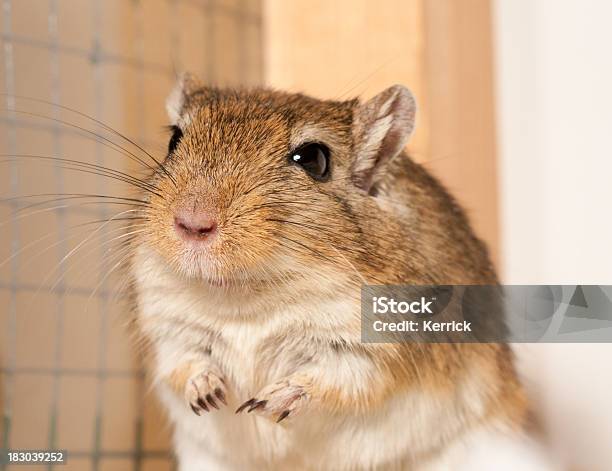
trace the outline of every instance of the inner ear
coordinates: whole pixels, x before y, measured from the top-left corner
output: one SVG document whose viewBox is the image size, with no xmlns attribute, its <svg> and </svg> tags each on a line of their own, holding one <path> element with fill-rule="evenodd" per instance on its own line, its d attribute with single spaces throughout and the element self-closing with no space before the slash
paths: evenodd
<svg viewBox="0 0 612 471">
<path fill-rule="evenodd" d="M 355 147 L 355 155 L 352 167 L 352 178 L 356 185 L 371 194 L 375 192 L 376 185 L 384 178 L 390 161 L 403 151 L 414 128 L 416 109 L 415 99 L 408 89 L 400 85 L 394 85 L 355 109 L 353 131 Z"/>
</svg>

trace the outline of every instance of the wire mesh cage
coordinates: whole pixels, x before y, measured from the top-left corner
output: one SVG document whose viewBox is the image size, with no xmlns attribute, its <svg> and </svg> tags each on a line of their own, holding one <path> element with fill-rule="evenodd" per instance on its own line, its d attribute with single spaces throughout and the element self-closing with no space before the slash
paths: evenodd
<svg viewBox="0 0 612 471">
<path fill-rule="evenodd" d="M 209 83 L 224 85 L 255 85 L 261 82 L 261 6 L 259 1 L 181 0 L 12 0 L 0 0 L 0 87 L 4 107 L 0 116 L 0 366 L 1 449 L 67 449 L 69 470 L 160 470 L 173 468 L 168 429 L 133 353 L 124 326 L 125 313 L 115 269 L 125 255 L 118 244 L 124 235 L 130 208 L 119 204 L 129 185 L 101 168 L 139 175 L 146 150 L 154 156 L 163 157 L 166 141 L 164 99 L 179 71 L 190 70 Z"/>
</svg>

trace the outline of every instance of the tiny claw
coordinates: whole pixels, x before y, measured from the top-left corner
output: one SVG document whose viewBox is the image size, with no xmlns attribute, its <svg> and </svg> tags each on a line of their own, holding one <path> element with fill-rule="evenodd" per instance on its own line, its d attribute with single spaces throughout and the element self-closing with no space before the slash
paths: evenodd
<svg viewBox="0 0 612 471">
<path fill-rule="evenodd" d="M 263 400 L 256 402 L 246 411 L 249 413 L 259 408 L 263 408 L 267 404 L 267 400 Z"/>
<path fill-rule="evenodd" d="M 213 398 L 211 394 L 207 394 L 206 397 L 205 397 L 209 404 L 216 409 L 219 409 L 218 405 L 216 403 Z"/>
<path fill-rule="evenodd" d="M 246 408 L 251 406 L 256 400 L 255 398 L 251 398 L 240 406 L 235 412 L 237 414 L 241 412 Z"/>
<path fill-rule="evenodd" d="M 199 397 L 197 401 L 199 406 L 203 409 L 208 412 L 209 410 L 209 408 L 205 401 L 200 398 Z"/>
<path fill-rule="evenodd" d="M 227 405 L 227 404 L 224 392 L 219 388 L 216 388 L 215 390 L 215 394 L 218 399 L 225 405 Z"/>
<path fill-rule="evenodd" d="M 290 412 L 289 410 L 286 410 L 282 412 L 276 422 L 279 423 L 283 420 L 289 416 Z"/>
<path fill-rule="evenodd" d="M 196 415 L 200 416 L 200 413 L 198 409 L 192 404 L 190 404 L 192 410 Z"/>
</svg>

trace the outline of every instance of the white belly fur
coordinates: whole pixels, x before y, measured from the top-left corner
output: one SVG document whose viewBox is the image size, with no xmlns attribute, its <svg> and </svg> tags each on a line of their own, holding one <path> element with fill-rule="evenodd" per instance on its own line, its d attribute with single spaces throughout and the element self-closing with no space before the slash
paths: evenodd
<svg viewBox="0 0 612 471">
<path fill-rule="evenodd" d="M 449 456 L 459 456 L 456 447 L 426 463 L 422 457 L 439 445 L 447 443 L 462 428 L 458 418 L 441 413 L 437 398 L 415 391 L 399 395 L 374 415 L 348 417 L 326 416 L 309 409 L 289 424 L 277 424 L 265 418 L 245 413 L 236 416 L 235 409 L 269 382 L 281 379 L 292 367 L 293 356 L 277 356 L 273 365 L 256 364 L 257 350 L 270 335 L 285 331 L 291 316 L 311 316 L 315 300 L 299 312 L 293 310 L 284 316 L 261 315 L 261 321 L 250 323 L 220 321 L 229 305 L 214 303 L 195 286 L 191 288 L 168 272 L 154 254 L 141 248 L 134 272 L 137 289 L 138 315 L 145 334 L 158 339 L 153 345 L 156 362 L 152 373 L 159 394 L 175 427 L 175 450 L 178 456 L 181 471 L 248 470 L 316 470 L 403 469 L 423 471 L 449 469 L 445 463 Z M 212 344 L 212 356 L 228 379 L 230 384 L 227 407 L 197 416 L 191 411 L 184 398 L 176 395 L 160 380 L 180 364 L 200 358 L 207 343 Z M 326 373 L 331 381 L 341 376 L 347 388 L 356 387 L 369 366 L 357 358 L 347 358 L 343 364 Z M 317 309 L 338 311 L 337 325 L 324 324 L 321 330 L 340 331 L 347 320 L 343 318 L 342 300 L 330 300 L 328 306 L 315 305 Z M 212 333 L 217 337 L 211 338 L 197 330 L 174 325 L 176 319 L 183 319 L 187 326 L 201 326 L 204 332 Z M 471 407 L 479 408 L 478 399 L 471 396 Z M 173 329 L 173 335 L 160 335 Z M 460 460 L 452 458 L 454 465 Z"/>
</svg>

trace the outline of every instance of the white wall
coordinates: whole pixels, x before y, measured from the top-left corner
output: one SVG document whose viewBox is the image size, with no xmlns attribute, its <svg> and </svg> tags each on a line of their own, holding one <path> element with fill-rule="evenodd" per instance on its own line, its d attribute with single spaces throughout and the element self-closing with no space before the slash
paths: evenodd
<svg viewBox="0 0 612 471">
<path fill-rule="evenodd" d="M 495 16 L 497 45 L 497 63 L 501 185 L 504 256 L 504 276 L 508 282 L 587 283 L 612 283 L 612 124 L 612 2 L 604 0 L 497 0 Z"/>
<path fill-rule="evenodd" d="M 502 274 L 506 283 L 612 284 L 612 2 L 604 0 L 495 0 L 494 25 L 496 37 L 498 124 L 502 218 Z M 547 418 L 553 443 L 561 454 L 581 464 L 581 469 L 609 471 L 612 461 L 612 345 L 529 346 L 522 352 L 538 393 L 539 403 Z"/>
</svg>

